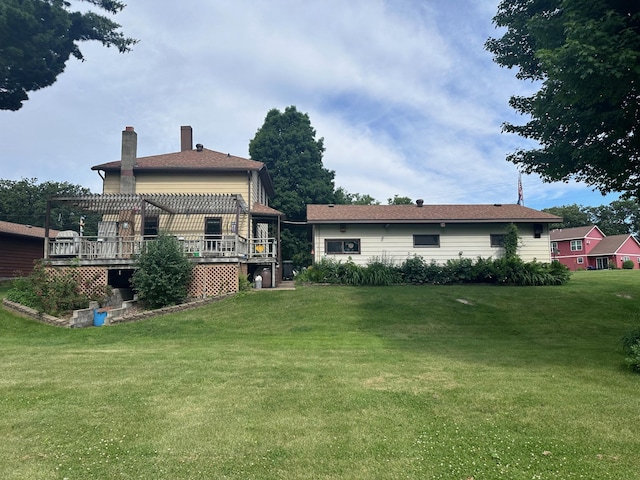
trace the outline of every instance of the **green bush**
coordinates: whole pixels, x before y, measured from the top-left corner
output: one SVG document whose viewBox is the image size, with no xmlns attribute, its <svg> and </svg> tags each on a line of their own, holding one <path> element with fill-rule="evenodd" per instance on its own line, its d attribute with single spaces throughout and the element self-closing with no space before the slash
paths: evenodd
<svg viewBox="0 0 640 480">
<path fill-rule="evenodd" d="M 562 285 L 570 279 L 570 270 L 557 261 L 550 264 L 535 262 L 524 262 L 518 256 L 495 259 L 484 259 L 479 257 L 476 261 L 466 258 L 452 259 L 440 266 L 432 260 L 428 263 L 418 255 L 406 259 L 400 266 L 394 265 L 391 261 L 383 259 L 374 259 L 365 267 L 357 265 L 350 259 L 344 263 L 330 259 L 324 259 L 296 275 L 296 281 L 350 285 L 389 285 L 403 283 L 420 285 L 429 284 L 489 283 L 508 285 Z"/>
<path fill-rule="evenodd" d="M 632 269 L 634 268 L 634 264 L 633 260 L 627 260 L 622 263 L 622 268 L 625 269 Z"/>
<path fill-rule="evenodd" d="M 97 276 L 86 281 L 81 286 L 76 264 L 66 271 L 59 270 L 57 274 L 49 274 L 42 262 L 37 262 L 29 277 L 16 279 L 6 296 L 10 300 L 54 316 L 63 316 L 77 309 L 88 308 L 90 300 L 103 302 L 111 292 L 110 287 L 97 283 Z"/>
<path fill-rule="evenodd" d="M 640 341 L 638 341 L 629 347 L 629 352 L 627 357 L 625 360 L 626 364 L 633 370 L 640 373 Z"/>
<path fill-rule="evenodd" d="M 640 344 L 640 326 L 625 335 L 622 339 L 622 345 L 623 349 L 626 354 L 631 354 L 632 351 L 631 348 L 633 345 Z"/>
<path fill-rule="evenodd" d="M 246 275 L 244 275 L 240 274 L 238 278 L 238 292 L 245 292 L 250 291 L 252 287 L 252 283 L 249 280 Z"/>
<path fill-rule="evenodd" d="M 640 327 L 626 334 L 622 339 L 622 344 L 623 350 L 626 355 L 625 362 L 631 369 L 637 372 L 640 372 Z"/>
<path fill-rule="evenodd" d="M 145 251 L 137 259 L 137 268 L 132 277 L 131 284 L 138 294 L 140 300 L 144 301 L 146 307 L 153 309 L 178 304 L 184 301 L 187 296 L 188 286 L 191 279 L 192 266 L 183 253 L 179 242 L 175 237 L 164 234 L 160 234 L 155 241 L 147 243 Z"/>
<path fill-rule="evenodd" d="M 363 270 L 362 281 L 361 285 L 374 286 L 386 286 L 399 283 L 401 277 L 399 269 L 393 265 L 391 261 L 384 259 L 373 258 Z"/>
</svg>

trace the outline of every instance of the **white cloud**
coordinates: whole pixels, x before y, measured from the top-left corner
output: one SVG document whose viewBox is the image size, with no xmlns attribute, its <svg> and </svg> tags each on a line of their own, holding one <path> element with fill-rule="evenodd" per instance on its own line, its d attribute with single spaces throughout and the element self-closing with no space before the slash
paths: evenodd
<svg viewBox="0 0 640 480">
<path fill-rule="evenodd" d="M 336 171 L 336 184 L 354 193 L 369 194 L 384 202 L 395 194 L 424 198 L 429 203 L 515 202 L 517 168 L 504 160 L 506 153 L 525 143 L 517 137 L 499 134 L 502 121 L 520 121 L 507 105 L 509 95 L 531 93 L 535 86 L 514 80 L 513 73 L 497 67 L 482 47 L 487 37 L 496 33 L 491 23 L 498 1 L 436 0 L 428 3 L 412 0 L 367 0 L 308 2 L 289 0 L 240 0 L 233 2 L 138 0 L 114 17 L 125 33 L 142 41 L 126 56 L 95 43 L 81 46 L 86 62 L 69 61 L 67 69 L 53 86 L 35 93 L 19 112 L 0 112 L 0 164 L 3 178 L 37 177 L 41 180 L 70 181 L 100 191 L 100 180 L 90 166 L 120 158 L 120 131 L 132 124 L 138 133 L 138 153 L 143 156 L 179 150 L 179 125 L 193 125 L 195 141 L 215 150 L 248 157 L 248 144 L 270 109 L 294 105 L 310 115 L 312 125 L 326 141 L 325 166 Z M 577 201 L 590 191 L 580 184 L 543 184 L 533 176 L 525 179 L 525 196 L 540 207 Z"/>
</svg>

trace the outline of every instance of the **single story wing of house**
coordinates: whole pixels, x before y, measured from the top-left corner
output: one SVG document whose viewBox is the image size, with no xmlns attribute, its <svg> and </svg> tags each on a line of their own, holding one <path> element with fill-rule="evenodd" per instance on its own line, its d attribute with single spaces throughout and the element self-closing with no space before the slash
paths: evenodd
<svg viewBox="0 0 640 480">
<path fill-rule="evenodd" d="M 498 258 L 504 254 L 504 236 L 510 223 L 516 225 L 520 236 L 518 254 L 525 261 L 551 262 L 549 224 L 562 222 L 560 217 L 516 204 L 444 205 L 428 205 L 419 200 L 414 205 L 357 205 L 313 204 L 307 206 L 307 222 L 312 228 L 312 253 L 315 262 L 325 258 L 345 261 L 350 258 L 356 264 L 364 265 L 375 259 L 399 263 L 416 255 L 423 257 L 427 262 L 432 261 L 443 263 L 450 259 L 487 257 Z"/>
</svg>

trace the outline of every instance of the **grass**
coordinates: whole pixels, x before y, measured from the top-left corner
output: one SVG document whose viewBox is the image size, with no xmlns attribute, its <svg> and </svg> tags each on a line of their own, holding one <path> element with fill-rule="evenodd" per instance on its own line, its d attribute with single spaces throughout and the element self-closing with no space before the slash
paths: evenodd
<svg viewBox="0 0 640 480">
<path fill-rule="evenodd" d="M 430 286 L 418 287 L 305 287 L 292 292 L 254 292 L 192 311 L 121 326 L 74 330 L 56 329 L 0 311 L 0 477 L 10 479 L 339 479 L 574 479 L 640 479 L 640 436 L 638 432 L 640 376 L 625 369 L 619 339 L 640 323 L 640 271 L 577 272 L 567 286 L 555 287 Z"/>
</svg>

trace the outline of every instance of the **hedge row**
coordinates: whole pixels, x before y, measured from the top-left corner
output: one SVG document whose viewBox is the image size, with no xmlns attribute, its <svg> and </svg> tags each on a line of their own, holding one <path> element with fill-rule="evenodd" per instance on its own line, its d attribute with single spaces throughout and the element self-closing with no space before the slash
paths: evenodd
<svg viewBox="0 0 640 480">
<path fill-rule="evenodd" d="M 449 284 L 478 283 L 527 286 L 540 285 L 560 285 L 569 281 L 570 273 L 568 268 L 558 262 L 546 263 L 522 261 L 519 257 L 492 259 L 477 258 L 476 260 L 465 258 L 450 260 L 442 265 L 432 261 L 428 263 L 420 256 L 415 256 L 406 260 L 400 265 L 377 259 L 370 262 L 365 266 L 356 265 L 350 258 L 346 262 L 324 259 L 299 273 L 295 279 L 304 282 L 337 284 L 362 286 L 371 285 L 382 286 L 396 284 Z"/>
</svg>

